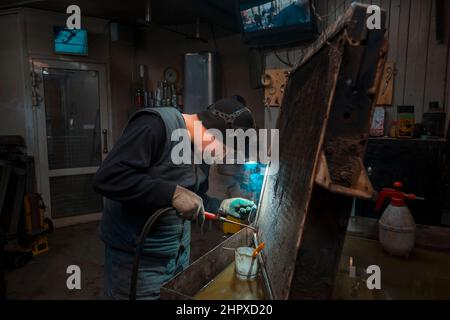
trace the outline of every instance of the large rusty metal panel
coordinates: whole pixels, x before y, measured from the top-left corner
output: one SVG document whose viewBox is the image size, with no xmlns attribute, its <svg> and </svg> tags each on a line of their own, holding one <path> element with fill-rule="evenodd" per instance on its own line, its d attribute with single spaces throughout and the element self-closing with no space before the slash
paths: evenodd
<svg viewBox="0 0 450 320">
<path fill-rule="evenodd" d="M 379 72 L 384 64 L 385 47 L 384 30 L 368 30 L 366 26 L 367 6 L 354 4 L 310 49 L 296 69 L 290 74 L 279 120 L 280 138 L 280 150 L 279 169 L 277 173 L 266 177 L 256 224 L 259 230 L 260 241 L 265 242 L 266 247 L 262 254 L 273 297 L 277 299 L 324 299 L 330 297 L 354 197 L 367 199 L 373 197 L 374 192 L 362 163 L 369 132 L 372 113 L 379 84 Z M 383 27 L 386 18 L 383 12 Z"/>
<path fill-rule="evenodd" d="M 311 196 L 313 176 L 323 133 L 325 120 L 329 112 L 330 95 L 335 89 L 336 77 L 342 58 L 342 53 L 328 47 L 317 55 L 299 72 L 294 72 L 289 81 L 279 120 L 280 136 L 280 149 L 279 170 L 277 174 L 267 176 L 264 193 L 263 193 L 257 222 L 260 238 L 266 245 L 263 255 L 275 298 L 287 298 L 289 293 L 289 284 L 293 275 L 293 269 L 296 259 L 306 211 Z"/>
</svg>

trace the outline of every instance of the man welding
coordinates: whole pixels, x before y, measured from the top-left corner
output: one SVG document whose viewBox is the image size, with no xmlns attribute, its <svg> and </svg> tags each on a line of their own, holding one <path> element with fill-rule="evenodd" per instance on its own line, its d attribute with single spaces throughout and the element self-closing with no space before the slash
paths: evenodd
<svg viewBox="0 0 450 320">
<path fill-rule="evenodd" d="M 242 97 L 236 96 L 218 101 L 197 115 L 182 114 L 174 108 L 149 108 L 138 111 L 130 119 L 122 135 L 101 166 L 94 179 L 94 190 L 107 198 L 100 227 L 100 237 L 105 243 L 105 296 L 109 299 L 129 299 L 130 281 L 137 239 L 147 219 L 158 209 L 171 207 L 175 209 L 161 216 L 146 239 L 138 273 L 137 299 L 159 299 L 160 286 L 188 266 L 190 253 L 190 221 L 203 220 L 205 210 L 211 212 L 220 212 L 244 220 L 256 207 L 255 203 L 249 200 L 239 198 L 220 200 L 207 196 L 209 167 L 205 164 L 198 165 L 190 164 L 175 165 L 171 158 L 171 151 L 177 142 L 170 139 L 173 131 L 186 128 L 193 144 L 194 140 L 194 122 L 202 121 L 203 131 L 210 129 L 219 129 L 225 137 L 226 129 L 245 129 L 255 128 L 255 123 L 250 110 L 245 105 L 245 101 Z M 202 142 L 200 148 L 206 148 L 210 140 Z"/>
</svg>

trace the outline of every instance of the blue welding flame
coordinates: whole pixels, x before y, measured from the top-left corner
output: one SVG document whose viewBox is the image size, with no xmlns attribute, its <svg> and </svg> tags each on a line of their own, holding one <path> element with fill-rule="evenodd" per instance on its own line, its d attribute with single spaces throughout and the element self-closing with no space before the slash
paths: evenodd
<svg viewBox="0 0 450 320">
<path fill-rule="evenodd" d="M 261 194 L 264 177 L 265 170 L 267 165 L 265 164 L 254 162 L 248 162 L 243 165 L 244 174 L 246 178 L 240 185 L 241 189 L 253 195 L 253 202 L 258 203 Z"/>
</svg>

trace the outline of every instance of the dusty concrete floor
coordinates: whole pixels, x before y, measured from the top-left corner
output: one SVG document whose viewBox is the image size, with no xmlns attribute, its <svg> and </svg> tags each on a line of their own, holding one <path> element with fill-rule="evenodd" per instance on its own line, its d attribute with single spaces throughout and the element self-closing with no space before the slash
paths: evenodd
<svg viewBox="0 0 450 320">
<path fill-rule="evenodd" d="M 98 223 L 90 223 L 55 230 L 49 237 L 49 243 L 50 251 L 34 258 L 24 267 L 6 273 L 7 289 L 7 299 L 103 299 L 103 268 L 104 246 L 98 237 Z M 224 240 L 224 235 L 214 224 L 210 230 L 201 235 L 199 227 L 192 225 L 191 262 L 195 260 Z M 81 270 L 81 290 L 68 290 L 66 286 L 67 275 L 66 270 L 69 265 L 78 265 Z"/>
</svg>

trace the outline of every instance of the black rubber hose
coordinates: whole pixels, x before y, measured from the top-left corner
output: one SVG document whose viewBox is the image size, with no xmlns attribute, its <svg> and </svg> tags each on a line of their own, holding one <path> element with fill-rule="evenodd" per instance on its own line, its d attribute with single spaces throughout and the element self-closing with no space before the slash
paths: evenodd
<svg viewBox="0 0 450 320">
<path fill-rule="evenodd" d="M 130 300 L 136 300 L 137 286 L 137 282 L 140 260 L 140 258 L 142 253 L 143 247 L 145 240 L 154 224 L 160 216 L 169 211 L 175 210 L 173 207 L 166 208 L 160 209 L 153 214 L 151 216 L 146 222 L 142 230 L 137 243 L 135 254 L 134 261 L 131 278 L 129 297 Z"/>
</svg>

